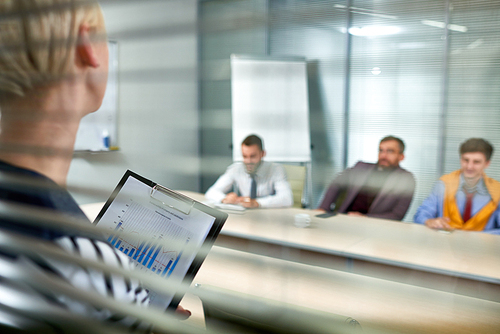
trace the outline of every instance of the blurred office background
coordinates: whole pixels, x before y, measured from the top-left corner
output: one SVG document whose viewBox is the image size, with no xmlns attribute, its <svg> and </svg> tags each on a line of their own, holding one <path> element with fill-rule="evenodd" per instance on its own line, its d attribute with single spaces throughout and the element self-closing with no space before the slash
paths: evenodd
<svg viewBox="0 0 500 334">
<path fill-rule="evenodd" d="M 407 146 L 402 167 L 411 171 L 418 181 L 415 196 L 405 220 L 410 222 L 415 211 L 440 175 L 459 168 L 458 145 L 468 137 L 484 137 L 500 150 L 500 96 L 498 92 L 500 85 L 500 1 L 474 0 L 354 0 L 350 1 L 300 0 L 106 0 L 102 2 L 110 39 L 118 42 L 119 94 L 118 131 L 119 151 L 102 153 L 76 153 L 67 183 L 80 203 L 104 201 L 127 168 L 131 169 L 170 188 L 204 192 L 232 161 L 231 134 L 230 55 L 302 56 L 308 60 L 313 183 L 312 206 L 316 206 L 329 183 L 338 172 L 360 160 L 372 162 L 377 161 L 378 141 L 387 134 L 401 137 Z M 491 166 L 487 171 L 492 178 L 500 179 L 500 157 L 494 153 Z"/>
</svg>

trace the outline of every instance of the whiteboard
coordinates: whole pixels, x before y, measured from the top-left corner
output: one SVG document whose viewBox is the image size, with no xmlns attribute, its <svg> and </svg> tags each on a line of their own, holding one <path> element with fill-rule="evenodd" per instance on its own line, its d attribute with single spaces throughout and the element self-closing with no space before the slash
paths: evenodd
<svg viewBox="0 0 500 334">
<path fill-rule="evenodd" d="M 307 85 L 307 64 L 305 59 L 296 57 L 292 58 L 252 57 L 237 55 L 231 55 L 231 62 L 232 138 L 233 146 L 233 160 L 238 161 L 242 160 L 241 151 L 241 142 L 250 134 L 255 134 L 263 139 L 266 152 L 266 160 L 284 162 L 307 162 L 311 160 L 308 90 Z"/>
<path fill-rule="evenodd" d="M 116 42 L 108 41 L 109 53 L 109 68 L 107 85 L 105 95 L 101 106 L 97 111 L 86 116 L 81 120 L 76 140 L 74 150 L 79 151 L 106 151 L 116 149 L 118 145 L 117 140 L 117 122 L 118 100 L 118 47 Z"/>
</svg>

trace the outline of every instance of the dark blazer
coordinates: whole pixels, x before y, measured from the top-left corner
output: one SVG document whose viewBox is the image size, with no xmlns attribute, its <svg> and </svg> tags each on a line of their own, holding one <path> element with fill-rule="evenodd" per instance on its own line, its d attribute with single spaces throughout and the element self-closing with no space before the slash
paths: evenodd
<svg viewBox="0 0 500 334">
<path fill-rule="evenodd" d="M 368 211 L 367 216 L 386 219 L 401 220 L 403 219 L 410 205 L 413 195 L 415 187 L 415 179 L 411 173 L 399 167 L 388 176 L 384 184 L 374 199 Z M 340 213 L 345 213 L 362 188 L 371 172 L 376 168 L 377 164 L 369 163 L 359 162 L 353 167 L 345 170 L 337 176 L 328 189 L 319 208 L 328 211 L 336 211 Z M 345 195 L 343 202 L 339 204 L 339 208 L 332 208 L 332 204 L 336 202 L 340 195 Z"/>
</svg>

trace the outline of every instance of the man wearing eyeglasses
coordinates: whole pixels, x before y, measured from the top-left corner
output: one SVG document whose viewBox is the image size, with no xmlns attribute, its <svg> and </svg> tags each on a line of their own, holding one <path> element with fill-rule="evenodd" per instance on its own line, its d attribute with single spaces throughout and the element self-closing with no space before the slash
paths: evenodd
<svg viewBox="0 0 500 334">
<path fill-rule="evenodd" d="M 321 204 L 318 209 L 329 212 L 345 213 L 352 216 L 361 216 L 397 220 L 402 220 L 407 212 L 413 196 L 415 185 L 415 181 L 412 174 L 398 165 L 404 158 L 405 143 L 399 138 L 392 136 L 388 136 L 381 139 L 379 146 L 378 163 L 372 163 L 359 162 L 353 167 L 345 170 L 334 179 L 326 193 Z"/>
</svg>

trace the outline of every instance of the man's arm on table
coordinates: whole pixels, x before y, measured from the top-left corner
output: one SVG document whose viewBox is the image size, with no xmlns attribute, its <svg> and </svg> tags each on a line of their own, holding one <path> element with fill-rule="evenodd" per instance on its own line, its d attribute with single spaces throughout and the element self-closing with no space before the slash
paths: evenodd
<svg viewBox="0 0 500 334">
<path fill-rule="evenodd" d="M 325 194 L 321 204 L 317 209 L 328 212 L 332 212 L 331 205 L 336 202 L 337 199 L 341 192 L 347 189 L 348 179 L 350 171 L 354 168 L 349 168 L 340 173 L 331 183 L 326 193 Z M 337 210 L 340 208 L 335 208 L 333 209 Z"/>
<path fill-rule="evenodd" d="M 390 209 L 392 210 L 382 213 L 369 213 L 365 216 L 376 218 L 395 220 L 401 221 L 404 217 L 411 203 L 414 194 L 415 184 L 415 180 L 412 174 L 404 172 L 398 180 L 398 186 L 395 193 L 390 195 L 396 199 L 396 204 Z"/>
<path fill-rule="evenodd" d="M 217 180 L 207 191 L 205 195 L 206 198 L 217 203 L 221 202 L 228 196 L 235 201 L 238 196 L 234 193 L 227 194 L 231 189 L 234 183 L 234 171 L 235 173 L 234 165 L 230 165 L 226 170 L 224 174 L 220 176 Z"/>
<path fill-rule="evenodd" d="M 414 217 L 414 222 L 420 224 L 425 225 L 430 228 L 434 229 L 453 230 L 453 229 L 449 224 L 449 218 L 445 217 L 442 217 L 442 210 L 444 198 L 444 193 L 445 187 L 443 182 L 439 181 L 434 185 L 430 195 L 426 198 L 418 209 Z"/>
<path fill-rule="evenodd" d="M 500 235 L 500 204 L 499 204 L 496 209 L 492 216 L 488 222 L 488 223 L 483 231 L 490 234 Z"/>
</svg>

